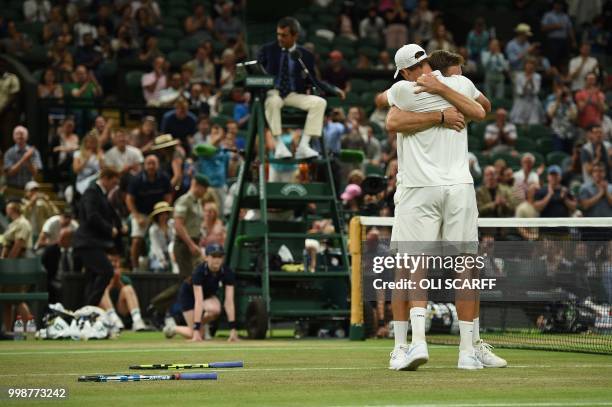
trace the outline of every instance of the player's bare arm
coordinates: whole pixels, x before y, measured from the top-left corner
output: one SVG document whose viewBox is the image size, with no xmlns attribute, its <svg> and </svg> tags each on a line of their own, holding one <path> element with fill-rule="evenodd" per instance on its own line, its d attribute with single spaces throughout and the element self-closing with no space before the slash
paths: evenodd
<svg viewBox="0 0 612 407">
<path fill-rule="evenodd" d="M 394 106 L 389 111 L 386 118 L 386 130 L 390 132 L 399 132 L 407 134 L 413 134 L 430 128 L 436 126 L 443 126 L 458 131 L 465 129 L 465 120 L 464 115 L 455 108 L 448 108 L 441 112 L 415 112 L 403 111 Z"/>
<path fill-rule="evenodd" d="M 438 94 L 454 106 L 470 120 L 481 121 L 486 117 L 486 112 L 482 105 L 466 96 L 459 93 L 439 81 L 434 75 L 428 74 L 420 76 L 416 81 L 417 85 L 415 89 L 415 93 L 427 92 L 433 94 Z"/>
</svg>

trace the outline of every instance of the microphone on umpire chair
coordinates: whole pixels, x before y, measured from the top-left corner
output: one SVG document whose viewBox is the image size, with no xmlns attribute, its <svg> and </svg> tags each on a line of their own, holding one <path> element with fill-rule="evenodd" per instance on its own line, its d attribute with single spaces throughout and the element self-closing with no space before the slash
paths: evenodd
<svg viewBox="0 0 612 407">
<path fill-rule="evenodd" d="M 340 89 L 330 84 L 320 82 L 316 80 L 313 77 L 311 73 L 302 59 L 302 54 L 300 50 L 296 48 L 289 53 L 291 58 L 296 61 L 301 65 L 302 69 L 305 74 L 310 80 L 314 87 L 323 92 L 327 91 L 338 95 L 341 91 Z"/>
</svg>

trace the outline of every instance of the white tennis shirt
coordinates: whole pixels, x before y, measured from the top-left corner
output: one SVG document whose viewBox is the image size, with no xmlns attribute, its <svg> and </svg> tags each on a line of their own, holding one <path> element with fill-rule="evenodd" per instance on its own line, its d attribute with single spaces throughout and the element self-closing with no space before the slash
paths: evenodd
<svg viewBox="0 0 612 407">
<path fill-rule="evenodd" d="M 463 184 L 473 184 L 473 179 L 469 170 L 467 131 L 466 127 L 460 132 L 440 126 L 436 126 L 414 134 L 398 133 L 397 138 L 398 171 L 397 180 L 398 187 L 418 187 Z M 388 101 L 390 106 L 395 106 L 404 111 L 419 112 L 431 112 L 440 111 L 453 106 L 439 95 L 423 92 L 415 95 L 416 82 L 398 81 L 387 92 Z M 452 89 L 470 98 L 475 99 L 479 97 L 480 93 L 470 79 L 460 75 L 445 77 L 437 70 L 432 73 L 443 83 Z"/>
</svg>

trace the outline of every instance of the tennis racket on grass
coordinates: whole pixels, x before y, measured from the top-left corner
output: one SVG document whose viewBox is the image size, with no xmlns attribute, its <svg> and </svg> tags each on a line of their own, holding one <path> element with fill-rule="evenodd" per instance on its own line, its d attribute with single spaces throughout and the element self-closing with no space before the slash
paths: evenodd
<svg viewBox="0 0 612 407">
<path fill-rule="evenodd" d="M 146 370 L 173 370 L 188 369 L 211 368 L 239 368 L 244 366 L 243 361 L 231 361 L 227 362 L 213 362 L 209 363 L 187 364 L 161 364 L 139 365 L 133 365 L 129 366 L 129 369 Z"/>
<path fill-rule="evenodd" d="M 91 375 L 81 376 L 78 378 L 78 382 L 123 382 L 146 381 L 182 380 L 217 380 L 217 372 L 211 372 L 209 373 L 178 373 L 167 375 L 141 375 L 137 374 L 113 375 Z"/>
</svg>

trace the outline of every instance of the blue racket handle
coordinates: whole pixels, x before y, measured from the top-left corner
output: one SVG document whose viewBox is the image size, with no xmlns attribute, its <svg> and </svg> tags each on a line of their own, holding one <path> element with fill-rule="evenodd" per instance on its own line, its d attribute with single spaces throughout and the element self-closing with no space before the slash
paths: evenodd
<svg viewBox="0 0 612 407">
<path fill-rule="evenodd" d="M 215 372 L 210 372 L 208 373 L 182 373 L 178 374 L 178 380 L 217 380 L 217 373 Z"/>
<path fill-rule="evenodd" d="M 237 368 L 242 367 L 244 366 L 243 361 L 231 361 L 229 362 L 216 362 L 210 363 L 208 364 L 210 368 Z"/>
</svg>

